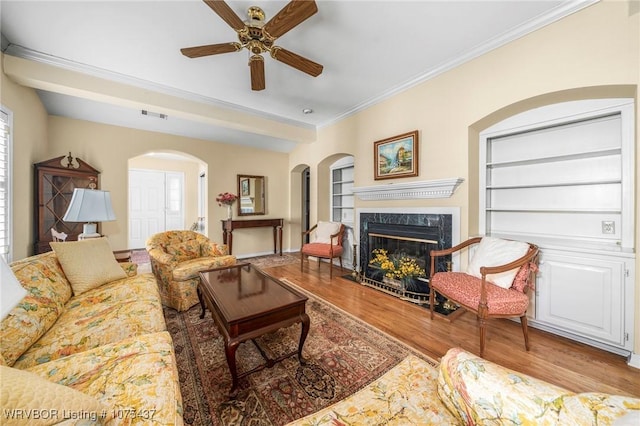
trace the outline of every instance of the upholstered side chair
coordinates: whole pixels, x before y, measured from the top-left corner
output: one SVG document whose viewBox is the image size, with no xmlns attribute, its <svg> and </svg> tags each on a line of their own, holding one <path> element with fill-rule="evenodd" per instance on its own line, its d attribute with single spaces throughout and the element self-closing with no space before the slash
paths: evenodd
<svg viewBox="0 0 640 426">
<path fill-rule="evenodd" d="M 480 356 L 484 356 L 487 319 L 495 318 L 519 317 L 523 332 L 526 351 L 530 349 L 528 333 L 527 312 L 529 304 L 528 290 L 534 287 L 539 251 L 536 245 L 524 242 L 507 240 L 491 237 L 475 237 L 448 249 L 431 251 L 430 304 L 431 318 L 434 318 L 436 292 L 463 308 L 476 314 L 479 324 Z M 476 244 L 478 245 L 465 272 L 436 272 L 437 258 L 460 251 Z"/>
<path fill-rule="evenodd" d="M 151 236 L 146 243 L 146 249 L 149 254 L 152 271 L 158 284 L 163 305 L 170 307 L 179 311 L 185 311 L 199 302 L 197 294 L 197 287 L 200 281 L 199 272 L 214 268 L 228 266 L 235 264 L 236 260 L 235 256 L 229 255 L 227 245 L 219 245 L 203 235 L 193 231 L 180 230 L 159 233 Z"/>
<path fill-rule="evenodd" d="M 318 267 L 320 267 L 321 259 L 327 259 L 329 264 L 330 272 L 330 278 L 332 278 L 333 268 L 333 259 L 338 258 L 341 269 L 343 266 L 342 261 L 344 233 L 346 228 L 342 223 L 334 222 L 324 222 L 320 221 L 307 231 L 302 232 L 301 253 L 301 270 L 303 269 L 304 263 L 310 256 L 318 258 Z M 306 243 L 306 236 L 309 236 L 309 243 Z"/>
</svg>

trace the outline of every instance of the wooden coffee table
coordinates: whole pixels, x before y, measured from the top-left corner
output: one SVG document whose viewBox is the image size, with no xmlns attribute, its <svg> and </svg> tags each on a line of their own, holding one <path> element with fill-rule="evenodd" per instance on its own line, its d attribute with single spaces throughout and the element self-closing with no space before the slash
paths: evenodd
<svg viewBox="0 0 640 426">
<path fill-rule="evenodd" d="M 198 287 L 198 294 L 202 310 L 200 318 L 203 318 L 208 307 L 216 324 L 225 341 L 225 354 L 232 378 L 231 395 L 237 390 L 238 379 L 267 367 L 271 367 L 276 363 L 297 353 L 299 360 L 303 363 L 302 351 L 310 326 L 310 320 L 305 311 L 307 297 L 249 263 L 242 263 L 229 267 L 217 268 L 200 273 L 200 283 Z M 303 325 L 297 350 L 274 359 L 270 359 L 254 340 L 259 336 L 299 322 Z M 238 376 L 235 355 L 239 344 L 248 340 L 252 340 L 264 358 L 266 363 Z"/>
</svg>

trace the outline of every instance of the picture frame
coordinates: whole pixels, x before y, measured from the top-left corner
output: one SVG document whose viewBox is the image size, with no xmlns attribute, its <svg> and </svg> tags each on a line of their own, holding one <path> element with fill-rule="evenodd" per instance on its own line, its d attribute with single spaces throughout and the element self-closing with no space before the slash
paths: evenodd
<svg viewBox="0 0 640 426">
<path fill-rule="evenodd" d="M 374 179 L 377 180 L 418 176 L 419 152 L 419 137 L 418 130 L 409 132 L 374 142 Z"/>
<path fill-rule="evenodd" d="M 242 179 L 240 183 L 241 189 L 241 196 L 250 196 L 250 185 L 249 180 L 247 177 L 246 179 Z"/>
</svg>

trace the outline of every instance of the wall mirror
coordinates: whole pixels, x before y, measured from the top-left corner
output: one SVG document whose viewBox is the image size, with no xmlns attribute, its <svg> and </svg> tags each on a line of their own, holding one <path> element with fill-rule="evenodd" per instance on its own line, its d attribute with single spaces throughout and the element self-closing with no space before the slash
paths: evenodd
<svg viewBox="0 0 640 426">
<path fill-rule="evenodd" d="M 238 216 L 264 215 L 266 211 L 265 200 L 265 176 L 245 175 L 237 175 L 238 203 Z"/>
</svg>

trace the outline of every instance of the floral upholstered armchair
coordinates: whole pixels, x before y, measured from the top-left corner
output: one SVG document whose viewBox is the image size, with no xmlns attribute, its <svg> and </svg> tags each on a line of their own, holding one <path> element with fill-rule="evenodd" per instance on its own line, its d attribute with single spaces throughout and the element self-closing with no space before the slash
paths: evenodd
<svg viewBox="0 0 640 426">
<path fill-rule="evenodd" d="M 191 231 L 167 231 L 153 235 L 146 241 L 146 249 L 149 254 L 152 271 L 156 278 L 159 288 L 163 305 L 173 308 L 179 311 L 184 311 L 198 303 L 197 288 L 200 279 L 199 272 L 214 268 L 232 265 L 236 263 L 236 256 L 229 255 L 227 245 L 219 245 L 201 234 Z"/>
</svg>

